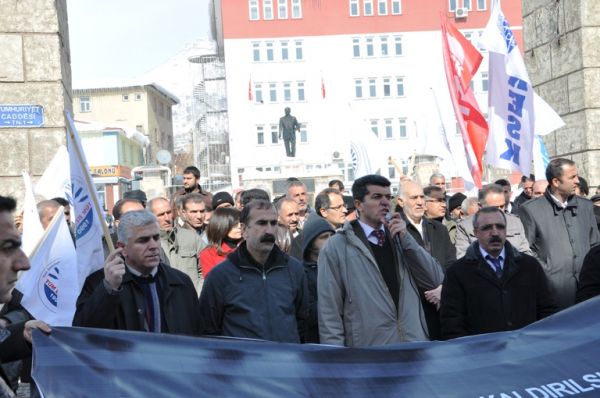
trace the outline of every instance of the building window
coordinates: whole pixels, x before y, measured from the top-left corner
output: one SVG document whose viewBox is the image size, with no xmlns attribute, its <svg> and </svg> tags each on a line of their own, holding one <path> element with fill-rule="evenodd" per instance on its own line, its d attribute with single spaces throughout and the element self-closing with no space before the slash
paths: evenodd
<svg viewBox="0 0 600 398">
<path fill-rule="evenodd" d="M 138 94 L 140 93 L 136 94 L 135 95 L 135 100 L 137 101 L 141 101 L 142 99 L 142 94 Z"/>
<path fill-rule="evenodd" d="M 263 11 L 264 19 L 267 20 L 272 20 L 273 18 L 273 0 L 263 0 Z"/>
<path fill-rule="evenodd" d="M 357 58 L 360 57 L 360 38 L 353 38 L 353 57 Z"/>
<path fill-rule="evenodd" d="M 278 125 L 271 125 L 271 143 L 274 144 L 278 144 L 278 133 L 279 135 Z"/>
<path fill-rule="evenodd" d="M 404 78 L 400 77 L 397 77 L 396 79 L 396 83 L 397 93 L 396 93 L 398 97 L 403 97 L 404 95 Z"/>
<path fill-rule="evenodd" d="M 473 92 L 474 90 L 474 82 L 472 79 L 469 83 L 470 90 Z"/>
<path fill-rule="evenodd" d="M 266 53 L 267 61 L 273 61 L 274 59 L 274 55 L 273 42 L 267 42 L 266 45 Z"/>
<path fill-rule="evenodd" d="M 123 94 L 122 97 L 122 101 L 129 101 L 129 94 Z"/>
<path fill-rule="evenodd" d="M 387 10 L 387 0 L 378 0 L 378 14 L 381 15 L 387 15 L 388 11 Z"/>
<path fill-rule="evenodd" d="M 469 10 L 470 12 L 472 9 L 472 5 L 471 0 L 463 0 L 463 7 Z"/>
<path fill-rule="evenodd" d="M 259 19 L 259 15 L 258 0 L 249 0 L 249 14 L 250 20 L 257 20 Z"/>
<path fill-rule="evenodd" d="M 286 19 L 288 18 L 287 11 L 287 0 L 278 0 L 278 18 L 281 19 Z"/>
<path fill-rule="evenodd" d="M 380 38 L 381 50 L 381 55 L 383 56 L 387 56 L 389 55 L 388 46 L 388 38 L 385 36 L 384 36 Z"/>
<path fill-rule="evenodd" d="M 468 41 L 472 43 L 472 32 L 463 32 L 464 36 Z"/>
<path fill-rule="evenodd" d="M 294 19 L 298 19 L 302 18 L 302 11 L 301 4 L 301 0 L 292 0 L 291 6 L 292 10 L 292 18 Z"/>
<path fill-rule="evenodd" d="M 361 79 L 356 79 L 355 82 L 355 98 L 363 98 L 362 81 Z"/>
<path fill-rule="evenodd" d="M 298 101 L 305 101 L 305 86 L 304 82 L 297 82 L 297 87 Z"/>
<path fill-rule="evenodd" d="M 91 100 L 90 96 L 82 96 L 79 98 L 80 102 L 80 112 L 90 112 L 91 110 Z"/>
<path fill-rule="evenodd" d="M 488 92 L 489 88 L 489 76 L 487 72 L 482 72 L 482 76 L 481 80 L 482 86 L 482 91 L 484 92 Z"/>
<path fill-rule="evenodd" d="M 457 0 L 449 0 L 449 11 L 451 12 L 455 12 L 457 8 Z"/>
<path fill-rule="evenodd" d="M 402 37 L 400 36 L 395 36 L 394 39 L 395 50 L 395 54 L 396 56 L 400 56 L 403 55 Z"/>
<path fill-rule="evenodd" d="M 396 170 L 394 166 L 390 166 L 389 168 L 388 166 L 388 178 L 391 180 L 396 178 Z"/>
<path fill-rule="evenodd" d="M 257 144 L 260 145 L 264 145 L 264 127 L 262 126 L 257 126 Z"/>
<path fill-rule="evenodd" d="M 255 102 L 258 103 L 263 103 L 263 97 L 262 88 L 262 84 L 258 83 L 256 84 L 255 85 L 255 94 L 254 92 Z"/>
<path fill-rule="evenodd" d="M 283 85 L 283 89 L 284 101 L 286 102 L 290 102 L 291 100 L 291 83 L 287 82 L 284 82 Z"/>
<path fill-rule="evenodd" d="M 373 38 L 371 37 L 367 38 L 366 39 L 366 52 L 368 57 L 373 57 L 374 55 L 374 53 Z"/>
<path fill-rule="evenodd" d="M 384 124 L 385 122 L 385 138 L 388 139 L 392 139 L 393 137 L 392 119 L 385 119 Z"/>
<path fill-rule="evenodd" d="M 399 137 L 402 138 L 407 138 L 407 132 L 406 119 L 404 118 L 400 118 L 399 121 Z"/>
<path fill-rule="evenodd" d="M 399 15 L 402 13 L 401 0 L 392 0 L 392 15 Z"/>
<path fill-rule="evenodd" d="M 350 0 L 350 16 L 359 16 L 359 0 Z"/>
<path fill-rule="evenodd" d="M 367 16 L 372 16 L 373 14 L 373 0 L 364 0 L 364 15 Z"/>
<path fill-rule="evenodd" d="M 277 100 L 277 87 L 276 83 L 269 83 L 269 96 L 270 102 L 276 102 Z"/>
<path fill-rule="evenodd" d="M 389 78 L 384 78 L 383 81 L 383 96 L 386 97 L 390 97 L 391 95 L 391 79 Z"/>
<path fill-rule="evenodd" d="M 477 0 L 477 10 L 482 11 L 486 10 L 487 8 L 486 4 L 486 0 Z"/>
<path fill-rule="evenodd" d="M 305 124 L 301 124 L 300 127 L 300 142 L 303 143 L 307 143 L 308 141 L 307 129 Z"/>
<path fill-rule="evenodd" d="M 283 41 L 279 44 L 281 44 L 281 59 L 282 61 L 286 61 L 289 60 L 289 56 L 288 43 L 287 41 Z"/>
<path fill-rule="evenodd" d="M 253 50 L 253 61 L 255 62 L 259 62 L 260 60 L 260 43 L 258 42 L 254 42 L 253 44 L 252 42 Z"/>
<path fill-rule="evenodd" d="M 378 136 L 379 138 L 379 131 L 378 127 L 379 125 L 379 121 L 376 119 L 370 120 L 371 130 L 377 138 Z"/>
<path fill-rule="evenodd" d="M 374 98 L 377 96 L 376 83 L 376 79 L 372 78 L 373 79 L 369 79 L 369 97 Z"/>
<path fill-rule="evenodd" d="M 295 46 L 296 46 L 295 50 L 296 54 L 296 60 L 303 60 L 303 42 L 301 41 L 295 41 Z"/>
</svg>

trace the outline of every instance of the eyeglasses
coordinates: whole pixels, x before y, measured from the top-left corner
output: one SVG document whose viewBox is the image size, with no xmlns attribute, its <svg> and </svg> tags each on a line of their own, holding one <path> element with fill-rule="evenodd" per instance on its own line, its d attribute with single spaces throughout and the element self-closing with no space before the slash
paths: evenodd
<svg viewBox="0 0 600 398">
<path fill-rule="evenodd" d="M 347 209 L 345 205 L 343 204 L 333 207 L 329 207 L 328 209 L 332 210 L 339 211 L 343 209 L 345 210 Z"/>
</svg>

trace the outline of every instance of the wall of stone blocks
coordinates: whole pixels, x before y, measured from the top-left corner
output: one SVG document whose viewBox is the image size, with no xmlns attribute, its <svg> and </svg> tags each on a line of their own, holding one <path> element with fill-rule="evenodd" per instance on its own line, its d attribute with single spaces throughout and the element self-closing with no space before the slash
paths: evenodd
<svg viewBox="0 0 600 398">
<path fill-rule="evenodd" d="M 39 128 L 0 128 L 0 148 L 3 153 L 0 157 L 0 195 L 13 195 L 22 204 L 24 186 L 21 175 L 22 170 L 27 170 L 35 181 L 42 174 L 60 145 L 65 144 L 66 136 L 64 110 L 72 111 L 70 55 L 66 0 L 0 0 L 0 101 L 1 105 L 41 105 L 44 109 L 45 125 Z"/>
<path fill-rule="evenodd" d="M 600 44 L 600 0 L 522 0 L 522 7 L 524 28 L 525 60 L 532 82 L 537 93 L 549 103 L 561 116 L 567 125 L 544 138 L 550 157 L 567 157 L 577 162 L 580 175 L 586 177 L 591 186 L 600 185 Z"/>
</svg>

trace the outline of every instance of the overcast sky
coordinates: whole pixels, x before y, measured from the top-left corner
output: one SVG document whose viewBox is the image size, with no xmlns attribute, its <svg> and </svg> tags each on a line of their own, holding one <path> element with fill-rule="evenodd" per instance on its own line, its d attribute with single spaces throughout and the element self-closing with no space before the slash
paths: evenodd
<svg viewBox="0 0 600 398">
<path fill-rule="evenodd" d="M 128 79 L 147 72 L 184 49 L 186 44 L 209 34 L 208 0 L 67 0 L 73 81 L 104 79 Z"/>
</svg>

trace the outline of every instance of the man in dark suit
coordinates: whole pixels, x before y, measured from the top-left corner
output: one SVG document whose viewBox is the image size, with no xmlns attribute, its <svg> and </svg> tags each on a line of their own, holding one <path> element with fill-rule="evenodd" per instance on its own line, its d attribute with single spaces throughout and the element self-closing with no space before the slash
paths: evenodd
<svg viewBox="0 0 600 398">
<path fill-rule="evenodd" d="M 160 262 L 160 231 L 156 216 L 145 210 L 129 211 L 122 216 L 118 229 L 118 248 L 107 257 L 104 268 L 91 274 L 86 280 L 77 302 L 73 325 L 77 326 L 194 335 L 200 333 L 199 316 L 199 306 L 194 285 L 186 274 Z"/>
<path fill-rule="evenodd" d="M 453 264 L 447 271 L 443 286 L 441 300 L 441 322 L 443 339 L 447 339 L 470 335 L 518 329 L 554 313 L 558 309 L 550 293 L 547 279 L 541 266 L 535 258 L 517 251 L 506 239 L 506 216 L 503 211 L 495 207 L 488 207 L 480 210 L 475 216 L 473 222 L 477 241 L 472 243 L 467 251 L 466 255 Z"/>
</svg>

